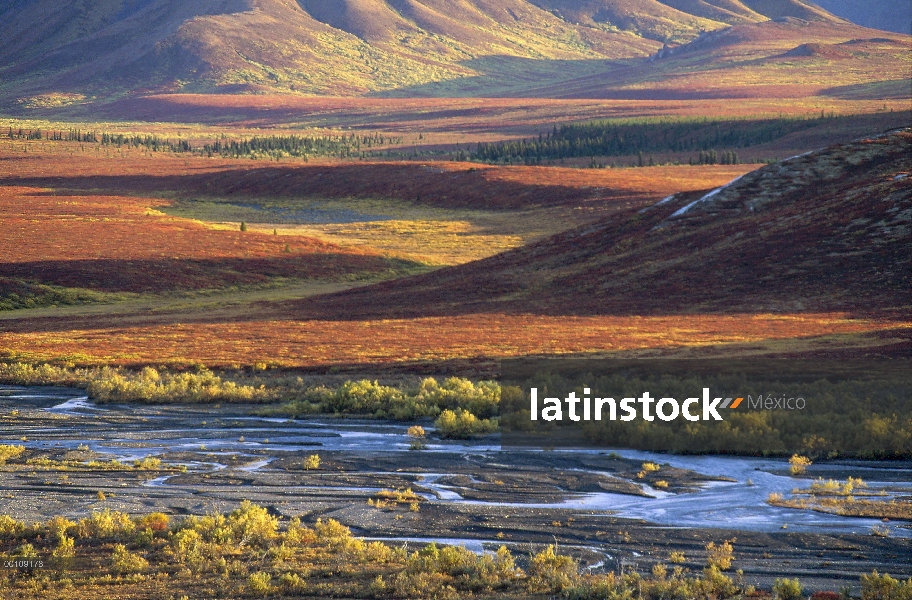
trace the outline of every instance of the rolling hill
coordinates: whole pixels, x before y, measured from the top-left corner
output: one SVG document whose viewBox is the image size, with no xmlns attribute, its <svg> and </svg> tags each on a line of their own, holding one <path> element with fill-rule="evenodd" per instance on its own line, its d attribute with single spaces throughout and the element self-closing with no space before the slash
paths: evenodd
<svg viewBox="0 0 912 600">
<path fill-rule="evenodd" d="M 105 98 L 148 89 L 234 92 L 276 90 L 327 95 L 352 95 L 392 91 L 408 95 L 496 95 L 599 74 L 655 53 L 665 43 L 681 43 L 700 38 L 700 33 L 788 18 L 845 28 L 841 38 L 859 37 L 858 32 L 841 19 L 805 0 L 436 0 L 138 0 L 72 1 L 18 0 L 0 7 L 0 95 L 14 106 L 53 107 L 81 101 L 87 96 Z"/>
<path fill-rule="evenodd" d="M 575 315 L 623 315 L 840 310 L 868 313 L 909 311 L 912 265 L 908 250 L 912 235 L 912 164 L 909 159 L 912 131 L 908 129 L 819 150 L 758 169 L 716 190 L 673 195 L 652 206 L 629 211 L 484 260 L 405 279 L 302 302 L 291 308 L 293 314 L 344 319 L 401 318 L 484 313 Z"/>
</svg>

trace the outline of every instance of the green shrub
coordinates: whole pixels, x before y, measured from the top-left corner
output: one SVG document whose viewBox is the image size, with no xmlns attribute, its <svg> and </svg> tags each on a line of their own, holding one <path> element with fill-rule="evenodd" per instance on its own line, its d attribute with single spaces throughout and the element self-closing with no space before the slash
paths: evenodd
<svg viewBox="0 0 912 600">
<path fill-rule="evenodd" d="M 197 561 L 200 557 L 200 550 L 202 542 L 202 537 L 199 532 L 193 529 L 183 529 L 174 534 L 171 539 L 171 548 L 173 553 L 181 564 L 186 564 Z"/>
</svg>

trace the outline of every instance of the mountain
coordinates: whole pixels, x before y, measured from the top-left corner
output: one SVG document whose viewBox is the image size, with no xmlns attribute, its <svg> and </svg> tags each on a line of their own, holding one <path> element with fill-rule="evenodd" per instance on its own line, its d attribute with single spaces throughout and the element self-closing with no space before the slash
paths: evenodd
<svg viewBox="0 0 912 600">
<path fill-rule="evenodd" d="M 858 0 L 815 0 L 817 4 L 831 13 L 865 27 L 906 34 L 912 34 L 912 0 L 890 0 L 878 2 L 874 1 L 859 2 Z"/>
<path fill-rule="evenodd" d="M 78 100 L 84 95 L 106 97 L 137 90 L 232 91 L 280 90 L 321 94 L 350 95 L 396 90 L 421 94 L 421 86 L 436 84 L 435 94 L 480 95 L 594 75 L 622 60 L 650 56 L 666 42 L 681 43 L 696 39 L 702 32 L 784 18 L 839 24 L 843 20 L 804 0 L 181 0 L 12 0 L 0 6 L 0 96 L 55 104 Z M 471 80 L 483 74 L 491 76 L 472 87 Z"/>
<path fill-rule="evenodd" d="M 391 318 L 482 313 L 537 313 L 561 315 L 673 314 L 705 312 L 754 312 L 843 310 L 867 313 L 907 311 L 912 303 L 912 174 L 907 152 L 912 144 L 912 128 L 826 148 L 758 169 L 716 190 L 677 194 L 652 205 L 628 211 L 490 258 L 421 275 L 289 305 L 289 313 L 310 318 Z"/>
</svg>

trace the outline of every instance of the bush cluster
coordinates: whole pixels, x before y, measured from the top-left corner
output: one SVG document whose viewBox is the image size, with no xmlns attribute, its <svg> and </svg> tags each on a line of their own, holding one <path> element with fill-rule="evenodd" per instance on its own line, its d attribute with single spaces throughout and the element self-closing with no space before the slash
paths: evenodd
<svg viewBox="0 0 912 600">
<path fill-rule="evenodd" d="M 168 516 L 158 512 L 134 517 L 108 509 L 74 522 L 60 516 L 29 526 L 6 515 L 0 515 L 0 552 L 19 558 L 49 557 L 49 569 L 38 575 L 0 571 L 0 587 L 19 597 L 43 597 L 44 591 L 63 585 L 75 595 L 91 592 L 107 597 L 148 597 L 151 584 L 158 598 L 185 596 L 187 591 L 207 589 L 206 596 L 233 597 L 296 596 L 360 597 L 410 599 L 484 597 L 512 598 L 559 597 L 576 600 L 605 600 L 713 598 L 717 600 L 748 597 L 754 590 L 744 585 L 738 573 L 733 577 L 723 572 L 731 565 L 733 540 L 707 546 L 707 567 L 695 574 L 678 565 L 655 564 L 650 575 L 635 573 L 582 574 L 578 562 L 552 545 L 525 557 L 525 570 L 519 567 L 512 553 L 504 545 L 493 553 L 477 554 L 461 547 L 428 545 L 409 553 L 405 547 L 355 538 L 348 527 L 332 519 L 318 519 L 311 529 L 296 519 L 284 523 L 265 508 L 246 501 L 229 513 L 186 517 L 172 524 Z M 912 595 L 912 580 L 902 581 L 875 572 L 861 578 L 862 600 L 908 600 Z M 796 579 L 776 581 L 773 592 L 780 599 L 804 597 L 805 591 Z M 128 590 L 118 586 L 141 586 Z M 683 555 L 670 562 L 683 562 Z"/>
<path fill-rule="evenodd" d="M 500 413 L 500 386 L 494 381 L 473 382 L 465 378 L 449 377 L 441 383 L 434 378 L 425 378 L 414 388 L 386 386 L 370 380 L 348 381 L 336 388 L 322 386 L 289 393 L 299 396 L 271 412 L 295 416 L 321 413 L 361 415 L 405 421 L 423 417 L 438 417 L 444 411 L 465 410 L 481 420 L 491 419 Z"/>
</svg>

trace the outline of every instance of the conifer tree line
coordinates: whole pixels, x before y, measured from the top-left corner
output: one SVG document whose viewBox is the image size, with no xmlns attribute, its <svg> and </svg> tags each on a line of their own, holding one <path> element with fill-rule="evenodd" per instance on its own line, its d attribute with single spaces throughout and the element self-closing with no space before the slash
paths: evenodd
<svg viewBox="0 0 912 600">
<path fill-rule="evenodd" d="M 66 130 L 16 129 L 9 127 L 7 137 L 12 140 L 37 140 L 91 143 L 122 148 L 143 148 L 152 152 L 194 153 L 209 156 L 218 156 L 228 158 L 250 158 L 259 156 L 280 157 L 336 156 L 342 158 L 356 157 L 368 151 L 403 143 L 403 138 L 376 134 L 365 135 L 319 136 L 257 136 L 247 139 L 228 139 L 224 136 L 200 147 L 194 147 L 186 140 L 172 140 L 149 134 L 133 135 L 70 129 Z"/>
<path fill-rule="evenodd" d="M 537 138 L 478 144 L 470 157 L 475 160 L 492 163 L 517 161 L 527 164 L 540 164 L 543 160 L 603 156 L 636 156 L 645 153 L 674 152 L 700 152 L 700 157 L 694 160 L 700 164 L 738 164 L 737 152 L 718 153 L 718 149 L 729 149 L 750 147 L 776 140 L 786 135 L 847 118 L 822 114 L 812 118 L 791 117 L 746 120 L 666 119 L 611 121 L 594 121 L 585 123 L 556 126 L 548 134 L 540 133 Z"/>
<path fill-rule="evenodd" d="M 717 164 L 728 165 L 735 165 L 740 164 L 737 152 L 731 151 L 725 151 L 720 154 L 715 150 L 708 151 L 700 151 L 698 159 L 691 158 L 690 164 L 709 165 Z"/>
<path fill-rule="evenodd" d="M 320 156 L 337 156 L 341 158 L 347 158 L 360 155 L 363 150 L 402 143 L 402 137 L 387 137 L 377 134 L 359 136 L 353 133 L 347 136 L 322 136 L 316 137 L 292 135 L 288 136 L 258 136 L 243 140 L 220 140 L 203 146 L 202 152 L 210 156 L 214 155 L 237 158 L 260 154 L 271 156 L 285 155 L 295 157 Z"/>
</svg>

